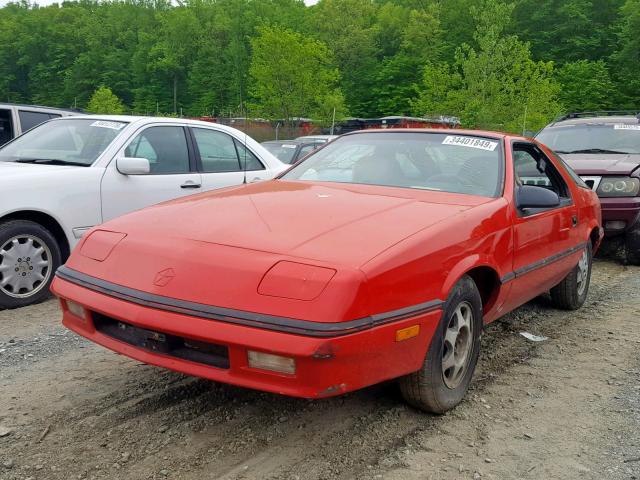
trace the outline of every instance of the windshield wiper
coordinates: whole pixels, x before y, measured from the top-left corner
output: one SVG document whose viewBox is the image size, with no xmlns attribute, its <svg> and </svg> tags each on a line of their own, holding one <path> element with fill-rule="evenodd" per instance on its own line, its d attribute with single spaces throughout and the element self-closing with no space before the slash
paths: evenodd
<svg viewBox="0 0 640 480">
<path fill-rule="evenodd" d="M 86 163 L 69 161 L 57 159 L 28 158 L 21 158 L 14 161 L 17 163 L 29 163 L 36 164 L 59 165 L 83 166 L 85 167 L 91 165 Z"/>
<path fill-rule="evenodd" d="M 590 149 L 583 149 L 568 151 L 554 150 L 557 152 L 555 153 L 566 154 L 591 153 L 617 154 L 630 154 L 627 152 L 612 150 L 596 148 L 592 148 Z"/>
</svg>

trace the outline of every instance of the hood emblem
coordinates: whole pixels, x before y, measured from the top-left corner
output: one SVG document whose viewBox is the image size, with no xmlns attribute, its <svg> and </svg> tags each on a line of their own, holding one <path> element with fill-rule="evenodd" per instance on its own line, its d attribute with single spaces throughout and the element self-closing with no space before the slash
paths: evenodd
<svg viewBox="0 0 640 480">
<path fill-rule="evenodd" d="M 161 287 L 166 286 L 175 276 L 175 271 L 171 268 L 167 268 L 157 273 L 154 279 L 153 284 Z"/>
</svg>

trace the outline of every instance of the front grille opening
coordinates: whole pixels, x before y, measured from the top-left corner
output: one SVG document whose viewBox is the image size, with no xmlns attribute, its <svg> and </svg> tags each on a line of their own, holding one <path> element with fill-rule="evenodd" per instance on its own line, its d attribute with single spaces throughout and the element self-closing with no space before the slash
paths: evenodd
<svg viewBox="0 0 640 480">
<path fill-rule="evenodd" d="M 91 314 L 96 330 L 105 335 L 133 346 L 158 353 L 194 362 L 225 369 L 230 368 L 228 348 L 224 346 L 195 340 L 137 327 L 92 311 Z"/>
</svg>

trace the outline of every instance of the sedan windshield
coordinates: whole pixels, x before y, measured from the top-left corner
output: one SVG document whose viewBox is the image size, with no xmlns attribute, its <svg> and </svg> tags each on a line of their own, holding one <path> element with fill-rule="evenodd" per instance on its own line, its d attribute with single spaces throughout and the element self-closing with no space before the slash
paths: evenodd
<svg viewBox="0 0 640 480">
<path fill-rule="evenodd" d="M 0 161 L 11 161 L 23 163 L 36 163 L 54 165 L 75 165 L 88 166 L 92 164 L 106 148 L 120 133 L 127 123 L 123 122 L 91 119 L 62 119 L 44 123 L 34 128 L 0 149 Z"/>
<path fill-rule="evenodd" d="M 581 153 L 608 154 L 640 154 L 640 124 L 620 124 L 609 123 L 605 124 L 584 124 L 557 126 L 546 128 L 535 138 L 560 154 Z"/>
<path fill-rule="evenodd" d="M 470 135 L 453 135 L 445 133 L 388 132 L 345 135 L 332 142 L 286 173 L 282 179 L 378 185 L 468 194 L 492 197 L 499 195 L 502 183 L 503 160 L 501 142 L 496 139 Z"/>
</svg>

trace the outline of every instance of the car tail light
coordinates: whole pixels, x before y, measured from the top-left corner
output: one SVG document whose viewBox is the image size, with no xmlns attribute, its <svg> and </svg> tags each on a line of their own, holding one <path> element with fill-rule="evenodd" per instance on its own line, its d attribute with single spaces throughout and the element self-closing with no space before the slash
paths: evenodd
<svg viewBox="0 0 640 480">
<path fill-rule="evenodd" d="M 248 351 L 248 363 L 251 368 L 266 370 L 282 373 L 291 374 L 295 374 L 296 368 L 295 359 L 277 355 L 254 351 Z"/>
</svg>

